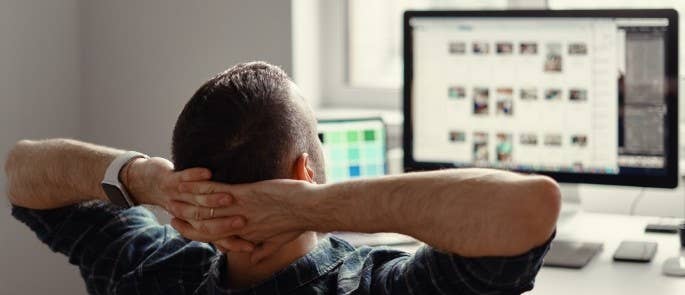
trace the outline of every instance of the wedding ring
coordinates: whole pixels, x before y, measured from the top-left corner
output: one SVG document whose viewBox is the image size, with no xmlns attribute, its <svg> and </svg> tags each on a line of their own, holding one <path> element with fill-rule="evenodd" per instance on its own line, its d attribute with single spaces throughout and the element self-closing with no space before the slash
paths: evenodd
<svg viewBox="0 0 685 295">
<path fill-rule="evenodd" d="M 210 218 L 214 218 L 214 208 L 210 208 Z"/>
</svg>

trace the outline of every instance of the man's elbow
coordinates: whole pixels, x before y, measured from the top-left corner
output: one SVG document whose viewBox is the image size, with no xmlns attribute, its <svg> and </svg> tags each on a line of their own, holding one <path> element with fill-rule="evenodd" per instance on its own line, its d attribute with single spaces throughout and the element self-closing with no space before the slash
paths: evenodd
<svg viewBox="0 0 685 295">
<path fill-rule="evenodd" d="M 523 210 L 527 216 L 526 235 L 533 246 L 538 246 L 547 241 L 551 236 L 556 228 L 556 224 L 561 208 L 561 193 L 558 185 L 552 178 L 541 176 L 532 181 L 531 188 L 533 191 L 527 196 L 526 208 Z"/>
<path fill-rule="evenodd" d="M 4 165 L 4 170 L 7 181 L 6 185 L 8 198 L 10 202 L 15 203 L 20 187 L 19 183 L 20 181 L 20 169 L 24 166 L 22 162 L 27 150 L 33 142 L 28 140 L 19 140 L 12 148 L 7 155 Z"/>
<path fill-rule="evenodd" d="M 541 177 L 538 184 L 540 193 L 539 194 L 541 204 L 545 210 L 543 216 L 546 222 L 544 225 L 554 227 L 557 221 L 560 212 L 561 206 L 561 194 L 559 186 L 557 182 L 551 178 L 547 177 Z"/>
</svg>

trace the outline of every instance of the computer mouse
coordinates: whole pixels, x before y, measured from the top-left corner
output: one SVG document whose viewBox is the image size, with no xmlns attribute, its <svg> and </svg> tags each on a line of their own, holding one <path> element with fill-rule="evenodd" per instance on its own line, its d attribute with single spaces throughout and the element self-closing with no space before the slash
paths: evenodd
<svg viewBox="0 0 685 295">
<path fill-rule="evenodd" d="M 679 256 L 677 257 L 672 257 L 667 259 L 664 263 L 662 269 L 663 274 L 669 276 L 685 276 L 685 256 Z"/>
</svg>

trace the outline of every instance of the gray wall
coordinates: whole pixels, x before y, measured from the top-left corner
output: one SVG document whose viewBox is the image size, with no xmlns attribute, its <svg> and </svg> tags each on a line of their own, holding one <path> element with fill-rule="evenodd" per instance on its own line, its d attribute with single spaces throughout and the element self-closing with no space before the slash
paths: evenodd
<svg viewBox="0 0 685 295">
<path fill-rule="evenodd" d="M 255 59 L 261 59 L 280 65 L 288 72 L 292 71 L 291 16 L 291 1 L 271 0 L 229 1 L 135 0 L 99 1 L 89 0 L 0 0 L 0 155 L 3 160 L 14 141 L 23 138 L 73 137 L 108 145 L 142 151 L 154 155 L 168 156 L 172 126 L 184 103 L 207 78 L 235 63 Z M 52 253 L 25 227 L 10 216 L 9 206 L 2 196 L 0 205 L 0 294 L 86 294 L 84 285 L 75 267 L 69 265 L 64 257 Z M 0 173 L 0 191 L 4 195 L 5 175 Z"/>
<path fill-rule="evenodd" d="M 7 152 L 14 142 L 20 138 L 69 137 L 78 137 L 80 132 L 80 91 L 78 0 L 53 1 L 25 0 L 0 0 L 0 156 L 4 159 Z M 4 197 L 5 188 L 4 174 L 0 174 L 0 236 L 0 294 L 83 294 L 84 287 L 74 267 L 68 264 L 65 258 L 52 253 L 24 226 L 10 216 L 10 208 Z"/>
<path fill-rule="evenodd" d="M 255 59 L 262 59 L 281 66 L 289 73 L 292 68 L 290 1 L 269 0 L 249 1 L 185 1 L 181 0 L 167 1 L 162 0 L 148 1 L 127 0 L 123 1 L 84 1 L 82 6 L 83 78 L 82 88 L 84 129 L 82 138 L 99 143 L 134 149 L 156 155 L 168 155 L 171 133 L 176 117 L 187 100 L 206 79 L 235 63 Z"/>
</svg>

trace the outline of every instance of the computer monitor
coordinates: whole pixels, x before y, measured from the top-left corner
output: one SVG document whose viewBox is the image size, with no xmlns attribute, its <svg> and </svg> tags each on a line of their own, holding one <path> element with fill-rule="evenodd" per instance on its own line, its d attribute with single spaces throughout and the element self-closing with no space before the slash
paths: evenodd
<svg viewBox="0 0 685 295">
<path fill-rule="evenodd" d="M 678 168 L 678 16 L 675 10 L 587 10 L 563 11 L 542 10 L 538 11 L 407 11 L 404 16 L 404 170 L 421 170 L 451 167 L 485 167 L 546 174 L 561 182 L 605 184 L 673 188 L 677 186 Z"/>
<path fill-rule="evenodd" d="M 325 157 L 327 182 L 332 183 L 356 178 L 381 176 L 386 174 L 387 159 L 386 144 L 386 128 L 381 118 L 352 118 L 348 119 L 318 119 L 318 135 L 322 145 Z"/>
</svg>

